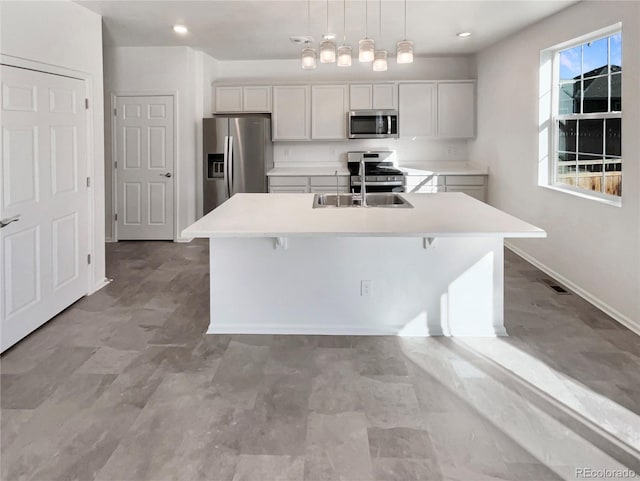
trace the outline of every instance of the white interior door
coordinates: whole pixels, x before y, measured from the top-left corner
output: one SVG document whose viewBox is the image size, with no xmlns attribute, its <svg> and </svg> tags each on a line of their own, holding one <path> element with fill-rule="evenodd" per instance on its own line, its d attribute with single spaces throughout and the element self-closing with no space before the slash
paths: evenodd
<svg viewBox="0 0 640 481">
<path fill-rule="evenodd" d="M 116 214 L 117 238 L 121 240 L 130 239 L 171 240 L 174 235 L 174 128 L 173 96 L 117 96 L 116 102 L 115 148 L 116 154 L 116 187 L 117 193 Z"/>
<path fill-rule="evenodd" d="M 2 188 L 0 218 L 4 221 L 0 230 L 1 322 L 1 351 L 5 350 L 88 292 L 89 204 L 87 181 L 87 121 L 85 107 L 85 84 L 82 80 L 2 65 L 1 70 L 2 139 L 1 158 Z M 9 223 L 17 215 L 20 220 Z"/>
</svg>

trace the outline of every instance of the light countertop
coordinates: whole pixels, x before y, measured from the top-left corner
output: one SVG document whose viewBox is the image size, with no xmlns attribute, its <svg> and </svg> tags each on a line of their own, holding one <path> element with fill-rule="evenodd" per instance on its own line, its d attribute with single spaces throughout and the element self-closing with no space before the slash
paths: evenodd
<svg viewBox="0 0 640 481">
<path fill-rule="evenodd" d="M 513 238 L 546 237 L 546 232 L 536 227 L 462 193 L 452 193 L 430 194 L 402 194 L 415 208 L 350 207 L 346 208 L 312 208 L 314 194 L 237 194 L 217 208 L 184 230 L 182 236 L 187 237 L 405 237 L 504 237 Z"/>
<path fill-rule="evenodd" d="M 336 171 L 338 171 L 338 175 L 342 176 L 346 176 L 350 175 L 348 168 L 345 166 L 288 166 L 280 167 L 275 167 L 266 173 L 267 176 L 334 176 Z"/>
<path fill-rule="evenodd" d="M 418 161 L 414 162 L 401 162 L 398 167 L 408 175 L 424 176 L 429 175 L 488 175 L 487 168 L 473 163 L 456 161 L 443 161 L 421 162 Z M 313 166 L 277 166 L 267 172 L 267 176 L 334 176 L 337 169 L 338 175 L 345 176 L 350 175 L 347 166 L 329 166 L 315 165 Z"/>
</svg>

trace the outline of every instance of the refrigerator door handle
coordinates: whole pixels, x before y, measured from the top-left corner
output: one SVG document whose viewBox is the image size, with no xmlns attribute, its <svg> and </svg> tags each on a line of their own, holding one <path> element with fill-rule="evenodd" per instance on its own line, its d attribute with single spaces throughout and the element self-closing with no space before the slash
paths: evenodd
<svg viewBox="0 0 640 481">
<path fill-rule="evenodd" d="M 233 156 L 233 136 L 228 136 L 228 157 L 229 173 L 228 178 L 229 186 L 228 191 L 229 189 L 229 197 L 233 196 L 233 188 L 234 168 L 233 163 L 234 165 Z"/>
<path fill-rule="evenodd" d="M 223 170 L 225 190 L 226 197 L 228 198 L 230 197 L 229 186 L 229 158 L 228 151 L 229 141 L 229 137 L 225 136 L 224 140 L 223 153 Z"/>
</svg>

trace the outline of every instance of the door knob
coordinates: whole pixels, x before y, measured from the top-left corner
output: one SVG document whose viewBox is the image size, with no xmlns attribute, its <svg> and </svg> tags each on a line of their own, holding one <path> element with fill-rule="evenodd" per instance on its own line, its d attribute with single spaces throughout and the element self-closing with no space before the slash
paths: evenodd
<svg viewBox="0 0 640 481">
<path fill-rule="evenodd" d="M 7 226 L 13 222 L 19 221 L 20 215 L 18 214 L 13 217 L 5 219 L 0 220 L 0 228 L 3 228 Z"/>
<path fill-rule="evenodd" d="M 170 173 L 163 173 L 165 174 L 161 174 L 159 175 L 169 178 L 173 177 L 172 176 L 172 174 Z"/>
</svg>

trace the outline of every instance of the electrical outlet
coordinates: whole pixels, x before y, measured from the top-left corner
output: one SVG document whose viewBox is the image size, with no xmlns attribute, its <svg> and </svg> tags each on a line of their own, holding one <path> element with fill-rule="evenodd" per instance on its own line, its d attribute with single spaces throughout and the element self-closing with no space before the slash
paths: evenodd
<svg viewBox="0 0 640 481">
<path fill-rule="evenodd" d="M 370 297 L 372 296 L 373 286 L 373 281 L 369 280 L 362 280 L 361 283 L 361 296 L 364 297 Z"/>
</svg>

